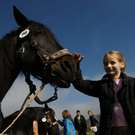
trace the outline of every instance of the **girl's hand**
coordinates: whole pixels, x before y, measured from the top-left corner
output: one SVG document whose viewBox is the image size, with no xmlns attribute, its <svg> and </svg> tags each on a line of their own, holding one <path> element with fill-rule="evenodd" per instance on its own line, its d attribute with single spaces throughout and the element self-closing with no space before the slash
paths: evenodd
<svg viewBox="0 0 135 135">
<path fill-rule="evenodd" d="M 80 53 L 78 54 L 74 52 L 73 53 L 73 57 L 76 63 L 80 63 L 84 57 L 83 55 L 82 57 Z"/>
<path fill-rule="evenodd" d="M 57 122 L 59 120 L 54 116 L 54 118 Z"/>
</svg>

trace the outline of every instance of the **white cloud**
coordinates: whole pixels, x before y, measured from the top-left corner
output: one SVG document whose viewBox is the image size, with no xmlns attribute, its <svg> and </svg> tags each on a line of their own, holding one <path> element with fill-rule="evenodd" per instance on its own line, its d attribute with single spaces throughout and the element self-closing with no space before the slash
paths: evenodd
<svg viewBox="0 0 135 135">
<path fill-rule="evenodd" d="M 101 80 L 105 73 L 106 72 L 99 74 L 92 77 L 87 76 L 83 76 L 84 79 L 97 80 Z"/>
</svg>

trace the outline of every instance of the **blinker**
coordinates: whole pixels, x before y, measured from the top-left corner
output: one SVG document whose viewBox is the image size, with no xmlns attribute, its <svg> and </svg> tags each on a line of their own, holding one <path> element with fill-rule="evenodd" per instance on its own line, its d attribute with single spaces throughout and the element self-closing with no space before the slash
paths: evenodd
<svg viewBox="0 0 135 135">
<path fill-rule="evenodd" d="M 46 122 L 46 118 L 42 118 L 42 122 Z"/>
<path fill-rule="evenodd" d="M 23 38 L 27 36 L 29 34 L 30 30 L 28 29 L 26 29 L 20 33 L 19 38 Z"/>
</svg>

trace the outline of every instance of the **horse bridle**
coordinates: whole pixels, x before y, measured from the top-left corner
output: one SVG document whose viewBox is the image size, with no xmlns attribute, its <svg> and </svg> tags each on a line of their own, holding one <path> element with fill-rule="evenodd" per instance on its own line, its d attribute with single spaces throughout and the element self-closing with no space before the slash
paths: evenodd
<svg viewBox="0 0 135 135">
<path fill-rule="evenodd" d="M 27 35 L 22 37 L 23 38 L 25 37 L 30 43 L 31 46 L 37 50 L 37 53 L 41 59 L 45 67 L 49 64 L 57 62 L 56 61 L 56 59 L 61 57 L 65 55 L 71 55 L 73 54 L 69 53 L 67 49 L 62 49 L 52 54 L 49 54 L 49 53 L 45 51 L 45 49 L 40 46 L 36 40 L 31 38 L 29 35 L 29 32 Z M 25 45 L 21 46 L 20 51 L 20 52 L 22 55 L 25 51 L 25 46 L 23 46 Z M 28 28 L 21 32 L 22 33 L 24 32 L 25 33 L 28 29 L 29 31 L 30 25 Z"/>
<path fill-rule="evenodd" d="M 62 49 L 52 54 L 49 54 L 45 49 L 41 47 L 35 39 L 32 39 L 29 35 L 29 33 L 30 29 L 29 31 L 30 26 L 28 27 L 20 33 L 20 34 L 24 35 L 21 37 L 19 34 L 20 39 L 25 38 L 27 39 L 31 46 L 37 50 L 37 54 L 38 54 L 44 66 L 44 78 L 46 78 L 46 67 L 49 65 L 51 65 L 51 75 L 54 76 L 56 76 L 57 73 L 54 67 L 55 66 L 52 66 L 52 64 L 54 64 L 56 61 L 56 59 L 66 55 L 68 55 L 72 56 L 72 54 L 67 51 L 69 50 L 65 49 Z M 25 44 L 22 44 L 22 45 L 19 51 L 20 53 L 21 58 L 22 58 L 25 51 Z M 39 77 L 35 75 L 34 76 L 34 77 L 42 81 L 42 79 Z M 28 34 L 27 32 L 28 30 Z M 25 72 L 24 70 L 23 72 Z M 44 82 L 46 83 L 48 82 Z M 47 80 L 44 80 L 45 81 Z"/>
<path fill-rule="evenodd" d="M 47 122 L 49 124 L 49 128 L 50 128 L 55 125 L 58 124 L 57 121 L 52 122 L 52 120 L 51 120 L 49 115 L 50 111 L 46 111 L 45 114 L 46 115 L 42 118 L 42 122 Z"/>
<path fill-rule="evenodd" d="M 34 47 L 37 51 L 37 53 L 41 59 L 44 65 L 45 66 L 46 66 L 51 63 L 53 63 L 57 60 L 56 59 L 61 57 L 65 55 L 71 55 L 71 53 L 69 53 L 67 49 L 62 49 L 52 54 L 50 54 L 43 49 L 37 42 L 36 40 L 32 40 L 28 35 L 28 38 L 32 47 Z"/>
<path fill-rule="evenodd" d="M 69 50 L 65 49 L 62 49 L 52 54 L 49 54 L 48 51 L 47 53 L 45 49 L 41 47 L 35 39 L 32 39 L 29 35 L 29 33 L 30 29 L 29 31 L 30 26 L 28 27 L 24 30 L 20 30 L 23 32 L 19 33 L 23 35 L 21 36 L 19 35 L 21 41 L 22 38 L 26 38 L 32 47 L 36 49 L 37 50 L 37 54 L 38 54 L 44 66 L 44 78 L 46 79 L 46 69 L 48 65 L 51 65 L 51 73 L 52 76 L 55 76 L 56 74 L 54 66 L 52 66 L 52 63 L 53 65 L 56 61 L 56 59 L 66 55 L 71 55 L 69 56 L 73 55 L 67 51 Z M 30 91 L 32 91 L 32 94 L 36 89 L 36 88 L 32 81 L 30 79 L 30 73 L 29 73 L 25 71 L 23 71 L 24 74 L 26 78 L 25 80 L 29 86 L 30 87 Z M 20 58 L 22 58 L 25 52 L 25 44 L 21 44 L 21 47 L 19 51 L 20 53 Z M 35 75 L 32 75 L 36 78 L 42 81 L 43 81 L 43 79 L 42 79 L 39 77 Z M 45 80 L 44 81 L 44 83 L 47 83 L 47 80 Z"/>
</svg>

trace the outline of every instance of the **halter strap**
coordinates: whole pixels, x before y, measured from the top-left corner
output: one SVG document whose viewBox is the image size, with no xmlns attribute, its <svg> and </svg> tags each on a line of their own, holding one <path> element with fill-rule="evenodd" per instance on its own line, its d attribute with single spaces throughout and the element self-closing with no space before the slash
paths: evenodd
<svg viewBox="0 0 135 135">
<path fill-rule="evenodd" d="M 37 54 L 38 54 L 44 64 L 47 65 L 50 63 L 54 63 L 55 61 L 55 59 L 59 58 L 66 55 L 71 55 L 72 57 L 72 54 L 67 51 L 69 50 L 65 49 L 62 49 L 52 54 L 50 54 L 43 49 L 36 41 L 37 40 L 32 40 L 28 35 L 27 38 L 30 42 L 32 47 L 33 47 L 37 50 Z"/>
<path fill-rule="evenodd" d="M 67 49 L 63 49 L 59 51 L 52 54 L 51 57 L 54 59 L 56 59 L 65 55 L 71 55 L 71 53 L 69 53 Z"/>
<path fill-rule="evenodd" d="M 32 39 L 29 35 L 30 29 L 29 31 L 30 26 L 29 25 L 26 29 L 21 32 L 19 36 L 20 38 L 21 39 L 25 37 L 30 42 L 31 46 L 35 48 L 37 51 L 37 53 L 41 59 L 44 65 L 46 66 L 51 63 L 54 63 L 55 61 L 55 59 L 59 58 L 65 55 L 71 55 L 72 57 L 72 54 L 67 51 L 69 50 L 65 49 L 62 49 L 52 54 L 50 54 L 44 50 L 45 49 L 41 47 L 37 42 L 37 41 Z M 20 53 L 21 57 L 22 57 L 25 51 L 25 47 L 23 45 L 20 49 Z"/>
</svg>

